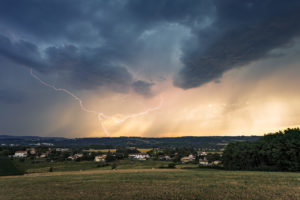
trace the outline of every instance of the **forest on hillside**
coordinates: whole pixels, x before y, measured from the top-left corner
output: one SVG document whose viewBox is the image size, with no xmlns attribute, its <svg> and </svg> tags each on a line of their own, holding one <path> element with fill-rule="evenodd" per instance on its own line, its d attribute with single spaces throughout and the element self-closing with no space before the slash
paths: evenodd
<svg viewBox="0 0 300 200">
<path fill-rule="evenodd" d="M 183 137 L 158 137 L 154 138 L 146 137 L 116 137 L 82 138 L 73 138 L 51 137 L 23 136 L 16 136 L 0 135 L 0 143 L 9 146 L 45 146 L 49 145 L 59 147 L 69 147 L 74 148 L 74 147 L 102 149 L 107 149 L 125 147 L 150 148 L 167 148 L 180 147 L 212 149 L 219 151 L 225 147 L 229 143 L 235 141 L 253 141 L 257 140 L 260 136 L 221 136 Z"/>
<path fill-rule="evenodd" d="M 227 145 L 223 153 L 223 161 L 225 169 L 234 170 L 256 170 L 279 171 L 300 171 L 300 128 L 295 128 L 293 129 L 288 129 L 274 133 L 268 134 L 255 141 L 243 141 L 233 142 Z"/>
</svg>

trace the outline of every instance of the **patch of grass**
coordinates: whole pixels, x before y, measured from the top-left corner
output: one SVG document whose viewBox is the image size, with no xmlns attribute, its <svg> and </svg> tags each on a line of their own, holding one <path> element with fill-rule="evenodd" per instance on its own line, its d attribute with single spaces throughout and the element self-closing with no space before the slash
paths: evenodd
<svg viewBox="0 0 300 200">
<path fill-rule="evenodd" d="M 96 169 L 98 164 L 93 161 L 84 161 L 78 162 L 74 161 L 54 162 L 46 162 L 45 160 L 41 161 L 38 163 L 32 163 L 32 161 L 31 160 L 27 160 L 23 162 L 19 162 L 18 160 L 14 160 L 15 165 L 19 167 L 18 168 L 22 169 L 26 173 L 38 173 L 49 172 L 49 170 L 52 166 L 52 171 L 55 172 L 74 171 Z M 100 169 L 109 169 L 109 167 L 103 167 Z"/>
<path fill-rule="evenodd" d="M 40 173 L 49 172 L 50 168 L 52 167 L 53 172 L 77 171 L 94 169 L 105 170 L 111 169 L 111 164 L 115 163 L 117 167 L 115 168 L 120 169 L 143 169 L 162 168 L 160 167 L 166 168 L 170 162 L 165 161 L 145 160 L 147 161 L 131 160 L 127 159 L 125 160 L 121 160 L 115 161 L 111 163 L 110 162 L 108 166 L 102 166 L 105 163 L 97 163 L 93 161 L 84 161 L 78 162 L 74 161 L 54 162 L 47 162 L 44 160 L 40 160 L 36 163 L 32 163 L 32 161 L 30 160 L 26 160 L 23 162 L 18 161 L 20 160 L 15 160 L 13 161 L 16 166 L 21 169 L 26 173 Z M 100 168 L 99 165 L 101 165 L 101 166 Z"/>
<path fill-rule="evenodd" d="M 49 176 L 23 177 L 18 177 L 0 178 L 0 199 L 47 199 L 129 199 L 133 200 L 148 199 L 209 199 L 213 200 L 225 199 L 238 200 L 243 199 L 254 200 L 282 199 L 280 200 L 300 199 L 300 173 L 260 172 L 208 170 L 175 170 L 167 171 L 158 170 L 137 172 L 128 170 L 120 172 L 117 170 L 110 170 L 102 174 L 78 174 Z"/>
<path fill-rule="evenodd" d="M 160 161 L 151 160 L 151 159 L 149 160 L 142 161 L 136 160 L 122 160 L 116 161 L 117 167 L 117 169 L 144 169 L 161 168 L 163 166 L 167 167 L 170 162 Z"/>
<path fill-rule="evenodd" d="M 188 163 L 186 164 L 178 164 L 177 163 L 176 168 L 181 169 L 194 169 L 199 168 L 199 165 L 198 164 Z"/>
</svg>

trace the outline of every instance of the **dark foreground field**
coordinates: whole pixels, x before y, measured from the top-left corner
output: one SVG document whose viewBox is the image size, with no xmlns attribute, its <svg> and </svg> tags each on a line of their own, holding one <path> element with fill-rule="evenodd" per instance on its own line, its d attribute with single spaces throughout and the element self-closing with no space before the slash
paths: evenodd
<svg viewBox="0 0 300 200">
<path fill-rule="evenodd" d="M 289 199 L 293 200 L 300 199 L 300 173 L 264 172 L 239 172 L 211 170 L 187 170 L 171 169 L 167 170 L 159 169 L 137 169 L 135 170 L 99 170 L 76 172 L 58 172 L 39 174 L 32 174 L 23 176 L 3 177 L 0 178 L 0 199 L 61 199 L 139 199 L 223 199 L 260 199 L 264 200 L 271 199 Z"/>
</svg>

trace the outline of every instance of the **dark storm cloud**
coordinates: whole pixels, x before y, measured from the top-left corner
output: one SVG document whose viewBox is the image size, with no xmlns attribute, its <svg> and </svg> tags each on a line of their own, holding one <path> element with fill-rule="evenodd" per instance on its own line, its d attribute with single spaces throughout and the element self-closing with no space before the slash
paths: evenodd
<svg viewBox="0 0 300 200">
<path fill-rule="evenodd" d="M 193 51 L 184 54 L 182 60 L 184 67 L 177 76 L 174 82 L 176 86 L 186 89 L 190 88 L 197 87 L 213 80 L 217 80 L 227 71 L 233 68 L 242 66 L 252 61 L 263 58 L 271 50 L 287 44 L 295 37 L 299 35 L 300 31 L 300 1 L 294 1 L 284 2 L 282 1 L 216 1 L 216 19 L 213 25 L 222 33 L 202 52 L 201 42 Z"/>
<path fill-rule="evenodd" d="M 39 63 L 40 56 L 37 48 L 38 47 L 33 44 L 29 42 L 22 40 L 20 40 L 14 43 L 7 37 L 0 35 L 0 55 L 7 58 L 16 63 L 18 63 L 26 66 L 30 66 L 34 68 L 40 66 L 41 63 Z"/>
<path fill-rule="evenodd" d="M 132 76 L 125 68 L 113 63 L 108 59 L 99 58 L 96 54 L 101 54 L 98 49 L 80 49 L 73 45 L 68 45 L 60 47 L 48 47 L 43 53 L 44 57 L 41 56 L 36 46 L 32 43 L 21 40 L 14 43 L 8 38 L 0 35 L 0 52 L 1 56 L 5 57 L 16 63 L 32 68 L 42 73 L 61 72 L 63 78 L 67 78 L 70 83 L 79 88 L 84 88 L 89 89 L 98 86 L 110 86 L 110 88 L 120 92 L 128 91 L 132 81 Z"/>
<path fill-rule="evenodd" d="M 145 82 L 134 82 L 130 72 L 136 70 L 140 66 L 133 66 L 140 52 L 152 42 L 151 37 L 141 40 L 143 34 L 171 24 L 181 25 L 190 31 L 193 37 L 182 45 L 182 57 L 183 69 L 175 76 L 174 85 L 186 89 L 199 86 L 210 81 L 217 81 L 223 73 L 233 68 L 242 66 L 252 61 L 263 58 L 270 50 L 285 45 L 293 38 L 299 34 L 299 1 L 293 0 L 288 1 L 274 0 L 259 1 L 255 0 L 230 0 L 226 1 L 220 0 L 211 1 L 207 0 L 171 0 L 149 1 L 137 0 L 111 1 L 53 0 L 45 1 L 29 0 L 25 2 L 16 0 L 1 1 L 0 12 L 0 30 L 4 31 L 0 39 L 0 56 L 10 59 L 14 62 L 34 69 L 45 74 L 54 72 L 60 75 L 62 79 L 79 88 L 92 89 L 99 86 L 104 86 L 119 92 L 129 91 L 130 87 L 138 93 L 149 90 L 151 86 Z M 161 51 L 152 53 L 170 56 L 168 52 Z M 146 63 L 152 61 L 147 59 L 147 55 L 143 55 Z M 161 34 L 162 40 L 170 36 Z M 164 71 L 157 66 L 156 70 Z"/>
<path fill-rule="evenodd" d="M 104 86 L 119 92 L 124 92 L 128 91 L 132 84 L 132 76 L 125 66 L 125 61 L 131 59 L 139 48 L 135 41 L 142 29 L 137 26 L 127 17 L 126 11 L 120 11 L 123 3 L 119 2 L 97 1 L 47 1 L 41 2 L 33 0 L 29 0 L 28 2 L 12 1 L 1 2 L 0 11 L 0 27 L 10 34 L 0 37 L 0 55 L 9 59 L 16 63 L 32 68 L 45 74 L 50 73 L 55 73 L 60 75 L 64 80 L 79 88 L 92 89 L 99 86 Z M 122 17 L 118 17 L 118 14 L 123 15 L 123 22 L 119 22 Z M 28 41 L 22 40 L 23 35 Z M 12 38 L 17 41 L 12 42 Z"/>
<path fill-rule="evenodd" d="M 116 60 L 110 60 L 108 56 L 103 56 L 104 53 L 99 49 L 90 49 L 78 48 L 73 45 L 67 45 L 59 48 L 55 47 L 51 47 L 46 49 L 47 63 L 51 63 L 51 70 L 64 72 L 69 80 L 71 80 L 73 84 L 79 87 L 85 88 L 89 89 L 98 86 L 109 86 L 120 92 L 128 90 L 130 85 L 132 81 L 132 77 L 126 68 L 121 66 L 116 63 L 112 62 Z M 101 57 L 97 56 L 98 53 Z"/>
<path fill-rule="evenodd" d="M 211 1 L 203 0 L 190 0 L 186 1 L 182 0 L 168 0 L 152 1 L 130 0 L 126 6 L 126 9 L 128 9 L 131 16 L 133 16 L 135 19 L 143 24 L 149 24 L 163 22 L 173 22 L 185 24 L 192 26 L 197 20 L 200 21 L 205 17 L 211 14 L 214 10 L 214 6 Z"/>
<path fill-rule="evenodd" d="M 24 1 L 12 0 L 10 1 L 1 1 L 0 12 L 0 20 L 1 24 L 12 30 L 26 34 L 32 35 L 38 38 L 43 39 L 52 39 L 57 40 L 58 37 L 65 37 L 66 33 L 71 32 L 69 25 L 80 22 L 84 16 L 84 11 L 82 5 L 83 1 L 77 0 L 63 0 L 65 1 L 56 0 L 44 1 L 32 0 Z"/>
<path fill-rule="evenodd" d="M 155 84 L 153 83 L 141 80 L 138 80 L 132 83 L 132 88 L 133 86 L 134 91 L 144 96 L 151 96 L 152 94 L 151 87 Z"/>
</svg>

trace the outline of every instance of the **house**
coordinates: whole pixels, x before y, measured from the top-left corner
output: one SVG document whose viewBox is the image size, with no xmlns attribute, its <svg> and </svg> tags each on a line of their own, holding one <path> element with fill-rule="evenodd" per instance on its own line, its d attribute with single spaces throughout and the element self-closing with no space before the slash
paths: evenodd
<svg viewBox="0 0 300 200">
<path fill-rule="evenodd" d="M 107 155 L 97 155 L 99 156 L 95 156 L 94 161 L 97 162 L 105 162 L 106 156 Z"/>
<path fill-rule="evenodd" d="M 199 154 L 201 156 L 207 156 L 207 152 L 204 151 Z"/>
<path fill-rule="evenodd" d="M 67 158 L 67 159 L 71 160 L 75 160 L 74 156 L 72 155 Z"/>
<path fill-rule="evenodd" d="M 59 152 L 66 152 L 70 150 L 67 148 L 56 148 L 55 150 Z"/>
<path fill-rule="evenodd" d="M 83 157 L 83 154 L 81 153 L 76 153 L 78 154 L 74 154 L 75 159 Z"/>
<path fill-rule="evenodd" d="M 212 164 L 214 165 L 218 165 L 222 163 L 220 162 L 222 161 L 216 160 L 215 161 L 214 160 Z"/>
<path fill-rule="evenodd" d="M 27 151 L 16 151 L 14 155 L 14 157 L 17 157 L 22 158 L 27 157 Z"/>
<path fill-rule="evenodd" d="M 27 152 L 28 150 L 31 155 L 35 155 L 36 153 L 36 152 L 35 148 L 30 148 L 26 149 Z"/>
<path fill-rule="evenodd" d="M 40 156 L 40 158 L 44 158 L 48 155 L 46 153 L 42 153 Z"/>
<path fill-rule="evenodd" d="M 68 157 L 68 159 L 73 160 L 75 160 L 84 156 L 82 155 L 84 154 L 78 153 L 76 154 L 75 154 L 71 156 Z"/>
<path fill-rule="evenodd" d="M 207 159 L 206 158 L 205 156 L 203 159 L 199 159 L 199 165 L 204 166 L 208 166 L 208 164 L 209 164 Z"/>
<path fill-rule="evenodd" d="M 162 155 L 164 156 L 160 156 L 159 159 L 159 160 L 170 161 L 171 159 L 171 157 L 167 155 Z"/>
<path fill-rule="evenodd" d="M 182 157 L 181 160 L 182 163 L 186 163 L 193 162 L 195 159 L 194 155 L 190 154 L 189 156 Z"/>
<path fill-rule="evenodd" d="M 35 148 L 31 148 L 30 150 L 30 154 L 33 155 L 37 154 L 36 153 L 36 152 Z"/>
<path fill-rule="evenodd" d="M 129 154 L 129 156 L 127 156 L 131 159 L 144 160 L 150 159 L 149 158 L 151 157 L 147 154 Z"/>
</svg>

